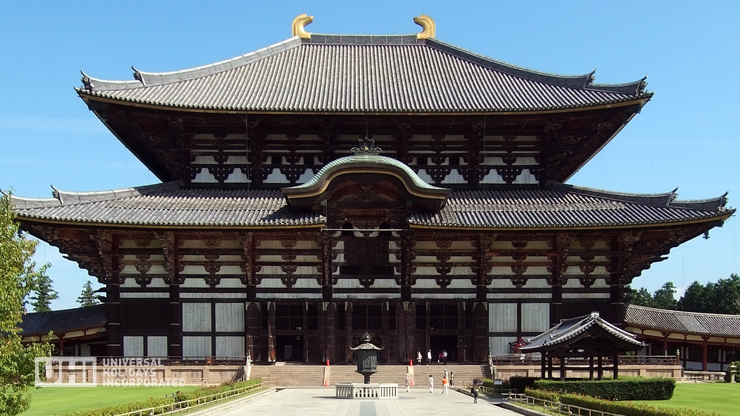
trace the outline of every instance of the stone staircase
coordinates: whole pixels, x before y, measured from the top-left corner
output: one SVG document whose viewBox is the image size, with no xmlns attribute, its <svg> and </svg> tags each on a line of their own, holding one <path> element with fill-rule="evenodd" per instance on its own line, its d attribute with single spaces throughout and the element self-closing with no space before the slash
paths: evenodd
<svg viewBox="0 0 740 416">
<path fill-rule="evenodd" d="M 259 378 L 275 387 L 324 387 L 324 374 L 326 365 L 285 364 L 279 363 L 275 365 L 253 365 L 251 373 L 251 379 Z M 428 378 L 430 374 L 434 377 L 435 385 L 441 386 L 441 382 L 445 368 L 449 372 L 454 373 L 454 383 L 460 387 L 464 381 L 469 382 L 476 378 L 482 378 L 482 365 L 474 364 L 459 364 L 437 365 L 428 365 L 414 366 L 415 387 L 426 387 Z M 403 387 L 408 366 L 404 365 L 381 365 L 377 366 L 379 371 L 370 378 L 373 383 L 396 383 Z M 330 365 L 328 384 L 333 386 L 337 383 L 363 383 L 363 375 L 356 373 L 356 365 L 340 365 Z"/>
</svg>

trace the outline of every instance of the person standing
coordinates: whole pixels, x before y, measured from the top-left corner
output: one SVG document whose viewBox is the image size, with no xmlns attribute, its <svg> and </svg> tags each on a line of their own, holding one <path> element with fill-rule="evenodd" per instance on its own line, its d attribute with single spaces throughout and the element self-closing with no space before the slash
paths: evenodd
<svg viewBox="0 0 740 416">
<path fill-rule="evenodd" d="M 430 348 L 427 353 L 427 365 L 431 365 L 432 361 L 432 353 Z"/>
<path fill-rule="evenodd" d="M 428 386 L 430 394 L 431 393 L 433 393 L 434 383 L 432 375 L 430 374 L 428 381 Z"/>
<path fill-rule="evenodd" d="M 422 353 L 419 351 L 417 351 L 417 359 L 418 365 L 421 365 L 422 363 Z"/>
<path fill-rule="evenodd" d="M 410 379 L 410 375 L 407 371 L 405 379 L 405 386 L 406 392 L 410 392 L 410 383 L 411 383 Z"/>
<path fill-rule="evenodd" d="M 442 388 L 443 386 L 442 394 L 449 394 L 448 391 L 448 380 L 446 376 L 442 379 Z"/>
<path fill-rule="evenodd" d="M 448 354 L 447 350 L 443 350 L 443 364 L 446 365 L 447 363 Z"/>
<path fill-rule="evenodd" d="M 449 381 L 450 383 L 450 387 L 454 387 L 454 372 L 450 372 L 450 377 Z"/>
</svg>

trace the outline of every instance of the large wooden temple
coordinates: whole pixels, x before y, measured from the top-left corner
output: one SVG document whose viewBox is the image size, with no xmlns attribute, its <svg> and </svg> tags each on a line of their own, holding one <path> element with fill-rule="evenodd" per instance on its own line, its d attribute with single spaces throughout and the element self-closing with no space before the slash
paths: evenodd
<svg viewBox="0 0 740 416">
<path fill-rule="evenodd" d="M 414 19 L 424 29 L 418 34 L 386 36 L 323 35 L 305 31 L 312 18 L 304 15 L 295 19 L 291 39 L 239 57 L 201 67 L 169 73 L 134 72 L 134 81 L 107 81 L 84 75 L 78 95 L 119 140 L 161 180 L 161 184 L 102 192 L 78 193 L 55 190 L 51 199 L 14 198 L 14 208 L 23 229 L 55 246 L 106 286 L 106 335 L 107 355 L 240 359 L 248 354 L 257 361 L 340 362 L 353 359 L 351 349 L 367 330 L 388 362 L 408 362 L 419 351 L 446 349 L 451 360 L 480 361 L 490 354 L 509 352 L 510 342 L 543 332 L 561 320 L 596 312 L 615 325 L 624 323 L 623 287 L 673 248 L 720 225 L 735 211 L 725 208 L 725 197 L 700 201 L 678 201 L 674 192 L 652 195 L 625 194 L 571 186 L 564 183 L 614 137 L 651 98 L 643 80 L 619 85 L 596 84 L 592 73 L 581 76 L 552 75 L 505 64 L 436 40 L 434 22 L 425 16 Z"/>
</svg>

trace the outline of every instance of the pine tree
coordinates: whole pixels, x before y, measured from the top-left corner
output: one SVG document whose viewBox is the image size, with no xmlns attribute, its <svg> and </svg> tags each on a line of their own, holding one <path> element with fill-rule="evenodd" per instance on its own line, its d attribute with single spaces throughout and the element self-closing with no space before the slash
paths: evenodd
<svg viewBox="0 0 740 416">
<path fill-rule="evenodd" d="M 11 209 L 10 194 L 1 193 L 0 198 L 0 415 L 16 415 L 26 410 L 29 406 L 31 398 L 27 389 L 34 384 L 35 357 L 50 356 L 51 348 L 48 343 L 23 345 L 19 326 L 24 312 L 24 299 L 34 285 L 45 273 L 46 265 L 39 268 L 31 260 L 36 248 L 36 242 L 27 238 L 20 232 Z"/>
<path fill-rule="evenodd" d="M 96 305 L 100 303 L 98 298 L 95 294 L 95 292 L 92 288 L 92 284 L 91 281 L 87 281 L 84 285 L 80 296 L 78 297 L 77 302 L 83 307 L 88 307 Z"/>
<path fill-rule="evenodd" d="M 46 312 L 51 311 L 51 301 L 55 300 L 59 298 L 58 293 L 53 289 L 52 285 L 53 283 L 50 277 L 44 273 L 42 273 L 34 284 L 33 291 L 33 295 L 29 297 L 31 301 L 30 303 L 33 307 L 35 312 Z"/>
</svg>

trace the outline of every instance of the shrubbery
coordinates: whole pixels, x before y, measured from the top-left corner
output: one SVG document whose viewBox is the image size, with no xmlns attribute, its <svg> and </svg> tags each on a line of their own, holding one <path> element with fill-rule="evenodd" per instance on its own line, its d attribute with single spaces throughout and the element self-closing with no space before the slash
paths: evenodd
<svg viewBox="0 0 740 416">
<path fill-rule="evenodd" d="M 643 403 L 639 404 L 631 403 L 616 402 L 584 396 L 568 394 L 562 394 L 559 401 L 563 404 L 568 404 L 586 408 L 596 410 L 628 416 L 709 416 L 715 415 L 697 410 L 687 409 L 676 409 L 653 406 Z"/>
<path fill-rule="evenodd" d="M 574 381 L 537 380 L 533 383 L 535 389 L 564 393 L 571 393 L 611 400 L 627 401 L 634 400 L 667 400 L 672 397 L 675 386 L 675 380 L 670 378 L 623 378 L 625 379 L 593 381 L 588 380 Z"/>
<path fill-rule="evenodd" d="M 240 382 L 229 382 L 218 386 L 201 388 L 187 393 L 181 393 L 172 398 L 151 398 L 145 401 L 130 403 L 124 405 L 112 406 L 98 409 L 68 413 L 63 416 L 111 416 L 128 412 L 171 404 L 178 402 L 209 396 L 215 394 L 257 385 L 261 383 L 261 379 L 257 379 Z M 152 414 L 161 414 L 168 410 L 165 408 L 164 410 L 156 411 Z M 206 402 L 213 400 L 215 398 L 206 398 Z"/>
</svg>

